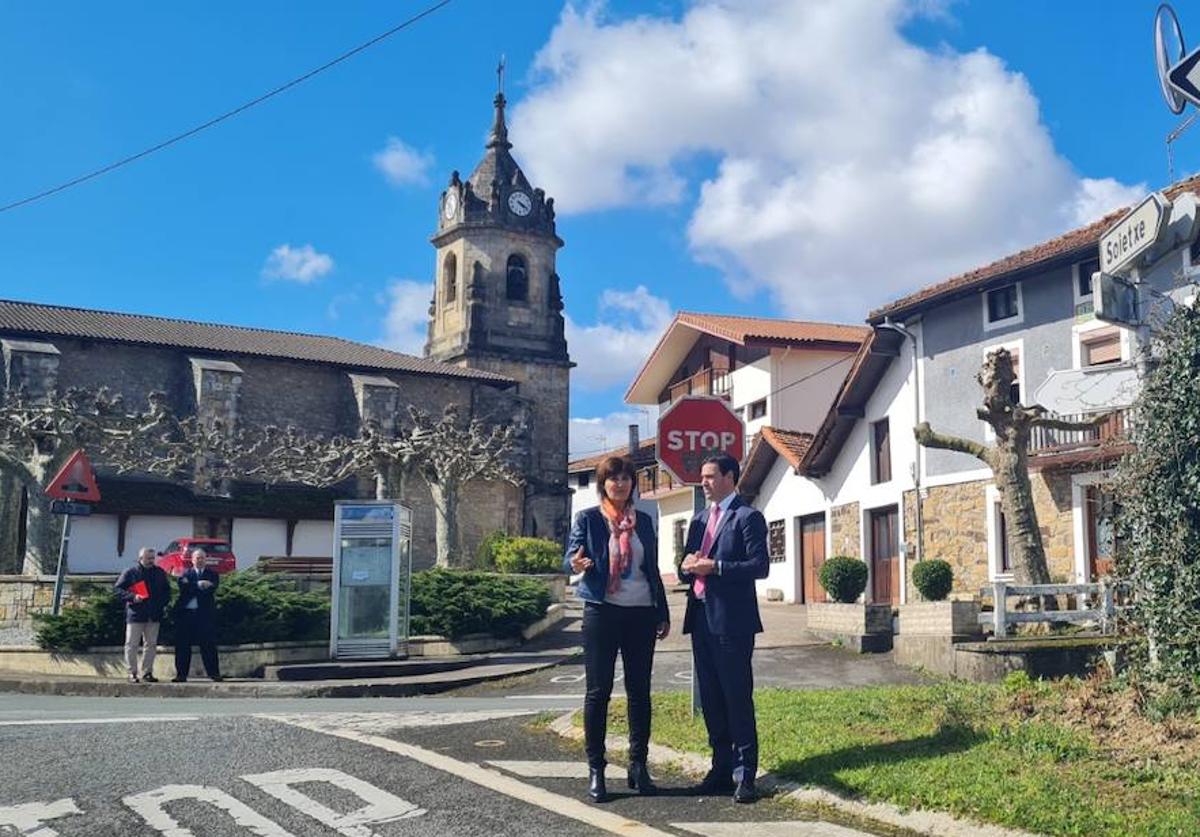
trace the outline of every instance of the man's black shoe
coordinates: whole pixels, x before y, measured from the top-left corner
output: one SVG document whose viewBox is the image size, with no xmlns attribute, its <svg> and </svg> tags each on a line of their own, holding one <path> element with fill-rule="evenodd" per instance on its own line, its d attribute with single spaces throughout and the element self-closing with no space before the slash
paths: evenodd
<svg viewBox="0 0 1200 837">
<path fill-rule="evenodd" d="M 756 801 L 757 795 L 755 784 L 752 780 L 738 783 L 734 793 L 733 798 L 736 803 L 752 803 Z"/>
<path fill-rule="evenodd" d="M 131 683 L 138 683 L 140 678 L 135 674 L 128 674 L 128 681 Z"/>
<path fill-rule="evenodd" d="M 710 771 L 694 789 L 694 793 L 698 795 L 716 795 L 729 793 L 735 789 L 735 783 L 727 773 L 715 771 Z"/>
<path fill-rule="evenodd" d="M 151 674 L 147 674 L 142 677 L 142 681 L 149 683 L 157 683 L 159 679 Z"/>
<path fill-rule="evenodd" d="M 210 678 L 211 682 L 222 682 L 225 678 L 221 675 L 215 675 Z"/>
<path fill-rule="evenodd" d="M 172 678 L 171 683 L 182 683 L 187 682 L 187 679 L 184 677 L 177 676 Z"/>
</svg>

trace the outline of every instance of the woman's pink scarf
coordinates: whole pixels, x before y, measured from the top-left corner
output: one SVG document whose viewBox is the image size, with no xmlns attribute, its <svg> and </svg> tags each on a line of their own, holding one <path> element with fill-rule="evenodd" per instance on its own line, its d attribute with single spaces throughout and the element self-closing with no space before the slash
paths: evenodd
<svg viewBox="0 0 1200 837">
<path fill-rule="evenodd" d="M 618 510 L 606 497 L 601 504 L 602 511 L 609 524 L 610 533 L 609 546 L 609 569 L 607 589 L 608 594 L 614 593 L 620 589 L 622 575 L 629 569 L 632 559 L 631 533 L 635 530 L 636 520 L 635 511 L 631 503 L 623 510 Z"/>
</svg>

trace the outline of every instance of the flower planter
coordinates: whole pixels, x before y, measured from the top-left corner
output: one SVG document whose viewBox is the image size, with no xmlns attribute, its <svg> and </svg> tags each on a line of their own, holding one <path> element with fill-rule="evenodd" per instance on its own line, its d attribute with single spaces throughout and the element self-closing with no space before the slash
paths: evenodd
<svg viewBox="0 0 1200 837">
<path fill-rule="evenodd" d="M 978 620 L 980 605 L 977 600 L 910 603 L 899 607 L 899 634 L 903 636 L 935 636 L 961 638 L 977 638 L 981 632 Z"/>
<path fill-rule="evenodd" d="M 806 605 L 807 622 L 806 631 L 818 638 L 838 642 L 850 649 L 864 653 L 888 651 L 892 646 L 892 608 L 890 604 L 876 604 L 823 602 Z"/>
</svg>

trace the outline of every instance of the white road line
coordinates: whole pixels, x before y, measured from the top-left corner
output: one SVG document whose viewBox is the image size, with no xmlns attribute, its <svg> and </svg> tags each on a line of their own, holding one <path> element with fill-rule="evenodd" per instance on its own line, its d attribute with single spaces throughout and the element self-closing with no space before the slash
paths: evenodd
<svg viewBox="0 0 1200 837">
<path fill-rule="evenodd" d="M 669 837 L 668 832 L 661 831 L 646 824 L 598 809 L 580 800 L 564 796 L 521 782 L 493 769 L 455 759 L 445 755 L 406 743 L 346 729 L 328 729 L 301 719 L 266 715 L 261 716 L 300 728 L 337 737 L 375 747 L 419 762 L 491 790 L 557 814 L 615 834 L 630 835 L 634 837 Z"/>
<path fill-rule="evenodd" d="M 0 721 L 0 726 L 37 726 L 87 724 L 108 724 L 189 721 L 200 720 L 199 716 L 147 716 L 104 718 L 48 719 L 13 720 Z"/>
<path fill-rule="evenodd" d="M 510 700 L 563 700 L 567 699 L 576 700 L 581 700 L 586 696 L 581 693 L 579 694 L 552 694 L 530 695 L 510 695 L 504 696 Z"/>
<path fill-rule="evenodd" d="M 490 765 L 525 778 L 554 778 L 587 779 L 589 775 L 588 765 L 581 761 L 514 761 L 496 760 L 485 762 Z M 605 773 L 607 781 L 625 780 L 625 768 L 616 765 L 608 764 Z"/>
<path fill-rule="evenodd" d="M 769 821 L 767 822 L 719 822 L 697 823 L 671 823 L 672 827 L 705 837 L 868 837 L 865 832 L 850 829 L 836 824 L 810 821 Z"/>
</svg>

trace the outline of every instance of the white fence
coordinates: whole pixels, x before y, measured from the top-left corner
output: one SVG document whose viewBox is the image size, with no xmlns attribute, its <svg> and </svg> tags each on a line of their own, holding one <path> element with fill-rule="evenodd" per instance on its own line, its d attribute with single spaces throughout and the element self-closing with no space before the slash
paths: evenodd
<svg viewBox="0 0 1200 837">
<path fill-rule="evenodd" d="M 1116 615 L 1124 608 L 1115 605 L 1115 593 L 1125 585 L 1109 582 L 1078 584 L 1014 585 L 1000 581 L 980 590 L 981 598 L 992 598 L 994 610 L 990 613 L 980 613 L 979 620 L 981 625 L 992 624 L 995 638 L 1006 638 L 1009 633 L 1009 626 L 1026 623 L 1052 622 L 1095 623 L 1104 634 L 1114 632 Z M 1024 611 L 1009 611 L 1006 599 L 1016 596 L 1034 598 L 1040 603 L 1041 596 L 1076 595 L 1081 603 L 1094 596 L 1095 606 L 1075 609 Z"/>
</svg>

